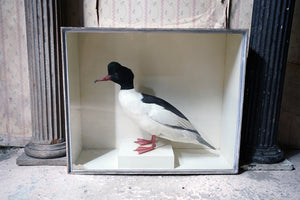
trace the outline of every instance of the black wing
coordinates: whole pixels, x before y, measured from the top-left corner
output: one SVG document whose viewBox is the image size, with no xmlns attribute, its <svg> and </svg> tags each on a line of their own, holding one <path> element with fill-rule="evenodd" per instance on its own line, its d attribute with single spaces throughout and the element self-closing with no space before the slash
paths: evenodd
<svg viewBox="0 0 300 200">
<path fill-rule="evenodd" d="M 157 104 L 163 107 L 167 110 L 173 113 L 182 118 L 187 119 L 185 120 L 189 121 L 181 112 L 172 105 L 166 101 L 160 98 L 150 95 L 144 94 L 143 94 L 142 92 L 143 97 L 142 100 L 144 103 L 148 103 L 150 104 L 152 103 Z"/>
</svg>

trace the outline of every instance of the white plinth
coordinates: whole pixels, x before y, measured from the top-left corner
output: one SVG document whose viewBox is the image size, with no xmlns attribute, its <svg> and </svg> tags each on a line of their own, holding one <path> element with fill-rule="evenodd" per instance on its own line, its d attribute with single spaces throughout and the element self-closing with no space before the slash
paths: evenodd
<svg viewBox="0 0 300 200">
<path fill-rule="evenodd" d="M 162 141 L 157 141 L 155 149 L 149 152 L 143 153 L 145 154 L 140 154 L 136 151 L 133 150 L 140 146 L 139 145 L 133 142 L 137 139 L 129 138 L 131 139 L 126 139 L 122 141 L 119 149 L 118 160 L 118 168 L 123 169 L 174 169 L 174 155 L 172 147 L 170 144 L 167 144 Z M 144 145 L 147 146 L 151 146 L 149 145 Z"/>
</svg>

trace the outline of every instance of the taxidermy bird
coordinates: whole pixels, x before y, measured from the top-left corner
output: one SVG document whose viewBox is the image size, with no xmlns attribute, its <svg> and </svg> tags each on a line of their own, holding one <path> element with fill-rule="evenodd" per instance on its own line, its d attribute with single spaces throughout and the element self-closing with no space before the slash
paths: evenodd
<svg viewBox="0 0 300 200">
<path fill-rule="evenodd" d="M 151 140 L 147 140 L 138 138 L 135 142 L 142 145 L 135 150 L 140 154 L 153 150 L 155 147 L 156 137 L 163 138 L 172 141 L 184 143 L 202 144 L 207 146 L 212 149 L 216 149 L 207 142 L 206 142 L 190 122 L 179 110 L 163 99 L 153 96 L 137 92 L 134 88 L 133 80 L 134 76 L 133 72 L 128 68 L 116 62 L 112 62 L 108 64 L 108 75 L 101 79 L 95 80 L 95 83 L 101 81 L 106 81 L 110 80 L 120 85 L 121 87 L 118 97 L 119 97 L 119 102 L 124 111 L 126 112 L 141 129 L 151 134 L 152 136 Z M 143 146 L 143 145 L 151 144 L 151 146 Z"/>
</svg>

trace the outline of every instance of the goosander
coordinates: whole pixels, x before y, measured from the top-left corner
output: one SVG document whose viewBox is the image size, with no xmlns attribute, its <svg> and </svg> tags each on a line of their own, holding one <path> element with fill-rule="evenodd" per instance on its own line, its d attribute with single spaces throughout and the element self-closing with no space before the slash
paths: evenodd
<svg viewBox="0 0 300 200">
<path fill-rule="evenodd" d="M 119 84 L 121 88 L 118 96 L 120 105 L 128 116 L 143 130 L 151 134 L 152 135 L 151 140 L 147 140 L 139 138 L 135 142 L 141 145 L 141 146 L 134 150 L 140 154 L 145 153 L 154 149 L 156 145 L 156 137 L 164 138 L 171 141 L 185 143 L 202 144 L 212 149 L 216 149 L 214 147 L 204 140 L 185 115 L 184 115 L 172 105 L 163 99 L 150 95 L 140 93 L 135 90 L 133 82 L 134 76 L 133 72 L 128 68 L 116 62 L 112 62 L 108 64 L 108 75 L 104 78 L 95 80 L 94 82 L 105 81 L 109 80 Z M 153 144 L 150 146 L 144 146 L 142 145 Z"/>
</svg>

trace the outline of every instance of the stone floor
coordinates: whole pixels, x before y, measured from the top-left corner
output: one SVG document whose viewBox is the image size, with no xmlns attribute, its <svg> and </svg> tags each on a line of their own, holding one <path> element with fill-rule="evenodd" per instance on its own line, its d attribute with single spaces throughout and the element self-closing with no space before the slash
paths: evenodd
<svg viewBox="0 0 300 200">
<path fill-rule="evenodd" d="M 111 199 L 115 200 L 128 199 L 141 199 L 145 200 L 158 199 L 214 199 L 212 200 L 225 199 L 232 200 L 259 199 L 268 200 L 275 199 L 300 200 L 300 151 L 292 151 L 287 154 L 287 158 L 294 164 L 296 170 L 290 171 L 250 171 L 242 172 L 238 175 L 193 175 L 171 176 L 132 176 L 117 175 L 113 176 L 109 175 L 69 175 L 66 171 L 66 167 L 59 166 L 35 166 L 31 167 L 25 166 L 21 167 L 16 165 L 16 159 L 23 151 L 23 149 L 15 149 L 3 150 L 0 153 L 0 199 L 23 200 L 50 199 L 69 200 L 86 199 L 90 200 L 97 199 Z"/>
</svg>

